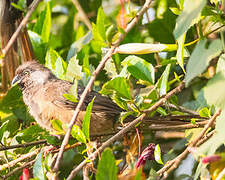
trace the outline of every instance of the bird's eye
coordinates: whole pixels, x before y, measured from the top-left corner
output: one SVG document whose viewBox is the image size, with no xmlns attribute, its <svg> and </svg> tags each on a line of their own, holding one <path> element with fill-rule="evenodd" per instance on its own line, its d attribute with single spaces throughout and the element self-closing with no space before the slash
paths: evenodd
<svg viewBox="0 0 225 180">
<path fill-rule="evenodd" d="M 24 71 L 23 74 L 26 75 L 30 74 L 30 72 L 28 71 Z"/>
</svg>

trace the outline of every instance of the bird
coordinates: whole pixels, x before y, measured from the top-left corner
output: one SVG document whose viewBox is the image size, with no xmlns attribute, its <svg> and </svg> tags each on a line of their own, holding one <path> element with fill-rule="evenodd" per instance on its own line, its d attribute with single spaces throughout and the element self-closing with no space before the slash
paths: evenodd
<svg viewBox="0 0 225 180">
<path fill-rule="evenodd" d="M 23 100 L 28 108 L 29 112 L 34 118 L 37 123 L 43 128 L 50 132 L 54 132 L 56 130 L 52 127 L 51 120 L 56 120 L 56 119 L 61 121 L 65 130 L 66 125 L 70 122 L 74 113 L 77 103 L 71 101 L 65 98 L 63 94 L 68 94 L 73 84 L 68 81 L 62 80 L 56 77 L 48 68 L 34 60 L 26 62 L 21 65 L 16 69 L 15 76 L 12 81 L 12 86 L 18 84 L 22 92 Z M 92 90 L 87 95 L 79 113 L 75 124 L 82 128 L 82 123 L 86 108 L 95 96 L 93 107 L 92 108 L 90 124 L 90 135 L 94 135 L 111 133 L 115 132 L 116 128 L 116 122 L 120 114 L 123 110 L 107 96 L 104 96 L 97 92 Z M 84 87 L 78 86 L 78 100 L 84 89 Z"/>
</svg>

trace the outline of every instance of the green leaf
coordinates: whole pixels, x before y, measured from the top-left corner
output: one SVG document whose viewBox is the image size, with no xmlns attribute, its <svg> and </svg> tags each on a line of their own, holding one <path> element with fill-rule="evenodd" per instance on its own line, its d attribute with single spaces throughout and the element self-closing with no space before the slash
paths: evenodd
<svg viewBox="0 0 225 180">
<path fill-rule="evenodd" d="M 181 12 L 180 9 L 173 7 L 168 8 L 176 15 L 180 15 Z"/>
<path fill-rule="evenodd" d="M 182 68 L 183 72 L 185 72 L 184 65 L 184 46 L 186 35 L 186 31 L 184 34 L 179 37 L 177 41 L 178 45 L 177 53 L 176 55 L 177 61 L 181 68 Z"/>
<path fill-rule="evenodd" d="M 96 178 L 96 180 L 117 180 L 117 173 L 118 169 L 116 165 L 116 163 L 112 150 L 108 148 L 106 148 L 102 154 L 101 159 L 98 164 Z"/>
<path fill-rule="evenodd" d="M 219 55 L 222 50 L 222 44 L 220 40 L 215 40 L 209 45 L 208 49 L 205 48 L 206 44 L 206 39 L 202 39 L 204 40 L 200 40 L 200 41 L 196 46 L 194 50 L 189 59 L 187 66 L 187 72 L 185 77 L 186 85 L 187 87 L 191 80 L 193 79 L 197 76 L 199 75 L 208 67 L 210 60 L 214 58 Z"/>
<path fill-rule="evenodd" d="M 51 49 L 49 49 L 46 56 L 45 61 L 46 61 L 45 64 L 57 77 L 61 79 L 65 79 L 65 75 L 67 67 L 67 64 L 66 63 L 55 50 Z"/>
<path fill-rule="evenodd" d="M 97 27 L 93 22 L 92 25 L 92 29 L 93 39 L 91 43 L 93 50 L 98 53 L 101 53 L 101 49 L 102 47 L 106 47 L 107 45 L 102 37 L 98 31 Z"/>
<path fill-rule="evenodd" d="M 158 19 L 162 19 L 163 18 L 163 14 L 166 12 L 167 8 L 167 0 L 160 0 L 157 8 L 157 17 Z"/>
<path fill-rule="evenodd" d="M 106 17 L 102 7 L 101 6 L 98 10 L 97 19 L 96 23 L 97 29 L 99 33 L 102 37 L 104 39 L 106 38 L 105 25 L 105 19 Z"/>
<path fill-rule="evenodd" d="M 11 110 L 13 108 L 17 108 L 23 106 L 24 106 L 22 98 L 22 94 L 21 90 L 20 90 L 18 85 L 11 87 L 10 89 L 7 93 L 7 94 L 4 98 L 0 100 L 0 109 L 3 110 Z"/>
<path fill-rule="evenodd" d="M 86 110 L 83 120 L 82 125 L 82 130 L 84 134 L 86 137 L 86 139 L 90 140 L 89 131 L 90 123 L 91 115 L 93 104 L 95 97 L 94 97 L 87 107 Z"/>
<path fill-rule="evenodd" d="M 141 180 L 142 179 L 141 174 L 142 172 L 142 168 L 140 168 L 136 174 L 134 180 Z"/>
<path fill-rule="evenodd" d="M 80 142 L 84 143 L 85 145 L 86 143 L 86 139 L 85 135 L 79 127 L 80 126 L 75 125 L 72 127 L 71 134 L 72 136 Z"/>
<path fill-rule="evenodd" d="M 64 131 L 62 122 L 60 120 L 54 119 L 55 120 L 50 120 L 51 124 L 54 129 L 60 133 L 66 133 Z"/>
<path fill-rule="evenodd" d="M 47 3 L 46 10 L 45 10 L 46 12 L 42 28 L 41 35 L 43 42 L 48 42 L 49 40 L 51 25 L 51 14 L 50 3 Z"/>
<path fill-rule="evenodd" d="M 27 4 L 26 0 L 20 0 L 16 3 L 11 2 L 11 5 L 17 9 L 20 9 L 18 10 L 23 11 L 26 7 L 27 9 Z"/>
<path fill-rule="evenodd" d="M 167 110 L 165 110 L 161 107 L 158 107 L 156 111 L 162 115 L 165 116 L 169 114 L 165 111 Z"/>
<path fill-rule="evenodd" d="M 114 94 L 112 93 L 115 92 L 119 95 L 126 99 L 131 100 L 131 96 L 130 89 L 127 79 L 126 79 L 122 77 L 117 77 L 105 83 L 102 88 L 101 93 L 106 95 L 110 94 Z"/>
<path fill-rule="evenodd" d="M 91 73 L 89 67 L 90 67 L 89 60 L 89 56 L 90 46 L 85 46 L 82 50 L 84 54 L 83 63 L 82 67 L 82 71 L 86 73 L 87 75 L 91 75 Z"/>
<path fill-rule="evenodd" d="M 205 0 L 189 0 L 185 2 L 185 5 L 183 10 L 179 16 L 176 21 L 176 26 L 173 33 L 175 37 L 175 39 L 177 39 L 181 36 L 192 26 L 194 21 L 198 18 L 203 8 L 206 4 L 207 1 Z"/>
<path fill-rule="evenodd" d="M 82 37 L 78 40 L 76 41 L 71 45 L 66 59 L 67 59 L 67 61 L 69 60 L 73 57 L 81 50 L 83 46 L 89 43 L 92 39 L 92 33 L 90 30 L 86 35 Z"/>
<path fill-rule="evenodd" d="M 211 79 L 209 81 L 204 89 L 204 97 L 205 97 L 208 104 L 211 105 L 215 105 L 220 108 L 224 109 L 225 107 L 225 95 L 224 91 L 225 87 L 225 74 L 223 72 L 219 72 Z"/>
<path fill-rule="evenodd" d="M 72 94 L 63 94 L 64 97 L 68 100 L 75 103 L 78 102 L 77 98 Z"/>
<path fill-rule="evenodd" d="M 106 63 L 104 67 L 104 69 L 109 77 L 112 78 L 116 77 L 117 76 L 118 76 L 115 64 L 112 58 L 110 59 L 106 62 Z"/>
<path fill-rule="evenodd" d="M 160 88 L 160 96 L 162 96 L 166 94 L 168 89 L 168 81 L 170 70 L 171 64 L 168 64 L 162 75 L 160 79 L 161 79 Z"/>
<path fill-rule="evenodd" d="M 63 94 L 64 97 L 72 102 L 74 102 L 74 103 L 78 102 L 77 87 L 78 89 L 78 81 L 76 80 L 74 80 L 74 82 L 72 86 L 69 91 L 69 94 Z"/>
<path fill-rule="evenodd" d="M 47 49 L 47 43 L 44 43 L 42 40 L 41 36 L 37 33 L 32 31 L 28 31 L 29 36 L 32 44 L 33 50 L 34 48 L 35 57 L 42 63 L 44 63 L 44 59 L 46 55 Z"/>
<path fill-rule="evenodd" d="M 222 54 L 219 58 L 217 65 L 216 70 L 217 73 L 221 71 L 224 72 L 225 72 L 225 54 Z"/>
<path fill-rule="evenodd" d="M 153 84 L 154 84 L 155 78 L 155 74 L 154 67 L 149 63 L 143 59 L 136 56 L 129 56 L 123 60 L 122 64 L 123 66 L 127 65 L 127 69 L 132 75 L 138 79 L 141 79 L 149 82 Z"/>
<path fill-rule="evenodd" d="M 174 36 L 173 37 L 173 32 L 175 25 L 176 16 L 169 10 L 168 10 L 164 13 L 163 18 L 164 19 L 155 19 L 150 23 L 147 25 L 150 37 L 154 38 L 154 40 L 161 43 L 165 43 L 170 44 L 175 43 Z"/>
<path fill-rule="evenodd" d="M 206 107 L 202 108 L 199 112 L 199 115 L 202 117 L 208 117 L 206 118 L 210 117 L 209 109 Z"/>
<path fill-rule="evenodd" d="M 66 73 L 66 80 L 73 82 L 75 80 L 73 79 L 80 80 L 82 77 L 82 65 L 81 67 L 78 63 L 80 62 L 76 59 L 76 56 L 75 56 L 73 57 L 69 60 L 69 62 L 68 67 Z"/>
<path fill-rule="evenodd" d="M 43 160 L 44 162 L 43 157 L 43 152 L 40 152 L 38 155 L 33 168 L 33 174 L 34 178 L 37 178 L 43 180 L 47 180 L 45 173 L 45 170 L 43 164 Z"/>
<path fill-rule="evenodd" d="M 154 151 L 154 156 L 157 163 L 162 164 L 163 164 L 161 157 L 161 152 L 159 144 L 157 144 Z"/>
<path fill-rule="evenodd" d="M 37 22 L 35 24 L 33 31 L 37 33 L 41 36 L 42 41 L 47 43 L 49 39 L 50 34 L 51 22 L 51 15 L 50 2 L 48 2 L 44 11 L 42 11 L 38 18 Z"/>
</svg>

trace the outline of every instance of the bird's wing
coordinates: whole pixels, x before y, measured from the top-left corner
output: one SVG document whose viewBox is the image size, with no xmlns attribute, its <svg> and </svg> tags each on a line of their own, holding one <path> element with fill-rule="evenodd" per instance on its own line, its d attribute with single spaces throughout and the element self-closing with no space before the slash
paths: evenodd
<svg viewBox="0 0 225 180">
<path fill-rule="evenodd" d="M 107 113 L 118 114 L 123 110 L 113 102 L 110 98 L 103 96 L 100 94 L 94 91 L 89 92 L 86 97 L 82 107 L 81 108 L 82 111 L 85 111 L 87 106 L 92 100 L 95 96 L 94 104 L 92 110 L 92 112 L 102 112 Z M 59 107 L 63 109 L 75 109 L 78 103 L 73 102 L 69 100 L 64 97 L 64 94 L 68 94 L 72 84 L 66 81 L 59 80 L 52 83 L 50 88 L 46 90 L 48 91 L 54 91 L 46 94 L 53 94 L 53 96 L 52 103 Z M 78 90 L 78 99 L 82 93 L 84 89 L 84 88 L 79 87 Z"/>
</svg>

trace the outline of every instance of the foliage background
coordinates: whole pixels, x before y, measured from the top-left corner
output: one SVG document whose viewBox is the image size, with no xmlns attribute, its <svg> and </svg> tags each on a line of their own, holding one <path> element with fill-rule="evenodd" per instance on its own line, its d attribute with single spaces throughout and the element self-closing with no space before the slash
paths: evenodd
<svg viewBox="0 0 225 180">
<path fill-rule="evenodd" d="M 126 111 L 122 116 L 130 115 L 138 116 L 145 110 L 151 107 L 162 97 L 184 80 L 186 87 L 179 95 L 173 95 L 169 101 L 148 116 L 161 120 L 175 116 L 179 120 L 196 126 L 192 129 L 174 127 L 165 132 L 164 128 L 172 124 L 162 123 L 157 126 L 159 130 L 145 129 L 140 129 L 142 142 L 141 151 L 150 143 L 160 144 L 162 155 L 162 161 L 165 163 L 175 157 L 184 150 L 186 145 L 201 132 L 202 126 L 198 126 L 198 121 L 209 119 L 218 108 L 223 110 L 216 124 L 208 132 L 215 128 L 216 132 L 210 139 L 189 155 L 168 179 L 196 179 L 199 175 L 214 178 L 225 168 L 223 164 L 224 148 L 224 99 L 224 38 L 224 3 L 219 0 L 188 0 L 157 0 L 152 2 L 151 7 L 139 22 L 126 36 L 121 44 L 134 43 L 148 43 L 143 45 L 137 44 L 125 45 L 116 53 L 97 77 L 93 89 L 105 95 L 109 95 L 116 103 Z M 87 24 L 71 0 L 52 0 L 50 1 L 42 1 L 34 12 L 27 26 L 28 31 L 33 47 L 36 58 L 39 62 L 50 68 L 57 77 L 74 82 L 75 88 L 77 83 L 82 86 L 86 86 L 91 75 L 110 46 L 118 39 L 119 33 L 123 33 L 128 23 L 145 2 L 139 1 L 101 1 L 85 0 L 79 2 L 91 23 L 92 29 L 88 28 Z M 38 126 L 30 116 L 22 100 L 21 92 L 17 87 L 13 87 L 5 94 L 1 96 L 0 107 L 1 124 L 0 129 L 0 138 L 2 146 L 8 146 L 32 142 L 43 139 L 47 139 L 49 144 L 60 145 L 60 142 Z M 129 169 L 128 174 L 135 174 L 131 179 L 144 177 L 143 173 L 137 173 L 134 167 L 138 157 L 138 150 L 140 141 L 135 134 L 113 144 L 105 151 L 100 162 L 96 159 L 94 166 L 99 170 L 96 176 L 90 172 L 91 177 L 98 179 L 116 179 L 118 174 L 121 179 L 125 173 L 124 166 Z M 74 137 L 83 143 L 83 145 L 64 153 L 63 164 L 60 170 L 60 177 L 67 177 L 74 166 L 79 164 L 86 155 L 87 136 L 81 137 L 74 132 Z M 51 174 L 50 165 L 55 154 L 49 154 L 45 158 L 39 153 L 32 170 L 34 178 L 45 179 L 47 172 Z M 0 164 L 4 165 L 24 154 L 31 152 L 44 145 L 38 145 L 24 148 L 11 149 L 0 152 Z M 160 164 L 160 158 L 147 163 L 144 168 L 145 177 L 149 179 L 154 178 L 157 171 L 164 166 Z M 208 156 L 216 154 L 221 158 L 219 162 L 211 163 L 207 166 L 201 162 L 200 157 Z M 1 174 L 5 175 L 14 169 L 32 160 L 34 156 L 9 168 L 4 168 L 0 165 Z M 18 1 L 17 6 L 27 12 L 25 1 Z M 18 171 L 9 178 L 16 179 L 22 172 Z M 75 89 L 67 98 L 72 99 L 76 98 Z M 155 150 L 155 157 L 161 157 L 161 152 Z M 185 112 L 178 107 L 184 107 L 192 113 Z M 59 124 L 54 124 L 58 131 L 62 130 Z M 82 172 L 76 178 L 82 178 Z M 159 48 L 160 43 L 164 48 Z M 109 164 L 109 168 L 103 165 Z"/>
</svg>

